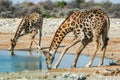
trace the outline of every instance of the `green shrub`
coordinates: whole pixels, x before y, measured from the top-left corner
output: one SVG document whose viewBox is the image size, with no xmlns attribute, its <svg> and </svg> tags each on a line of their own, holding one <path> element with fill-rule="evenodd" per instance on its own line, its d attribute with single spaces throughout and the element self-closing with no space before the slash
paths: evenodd
<svg viewBox="0 0 120 80">
<path fill-rule="evenodd" d="M 64 8 L 65 7 L 67 3 L 66 2 L 62 0 L 63 1 L 58 1 L 57 3 L 57 7 L 62 8 Z"/>
<path fill-rule="evenodd" d="M 47 12 L 43 13 L 43 17 L 48 18 L 52 17 L 51 16 L 50 13 L 46 11 Z"/>
</svg>

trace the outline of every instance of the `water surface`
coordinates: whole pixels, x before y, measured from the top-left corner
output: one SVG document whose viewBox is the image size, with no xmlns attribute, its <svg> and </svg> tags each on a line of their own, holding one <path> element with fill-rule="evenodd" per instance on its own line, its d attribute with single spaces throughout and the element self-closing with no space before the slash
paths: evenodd
<svg viewBox="0 0 120 80">
<path fill-rule="evenodd" d="M 38 70 L 43 69 L 43 70 L 47 69 L 46 66 L 45 58 L 43 54 L 42 55 L 42 51 L 41 53 L 35 52 L 31 52 L 31 53 L 27 51 L 17 51 L 13 52 L 15 53 L 15 56 L 11 56 L 9 52 L 10 51 L 0 50 L 0 72 L 13 72 L 27 70 Z M 74 60 L 75 56 L 76 55 L 66 54 L 65 55 L 62 60 L 59 66 L 59 68 L 70 68 Z M 85 67 L 85 65 L 89 62 L 90 58 L 90 57 L 85 55 L 81 55 L 78 60 L 77 65 L 77 67 Z M 92 66 L 97 66 L 99 64 L 100 58 L 98 57 L 97 56 L 94 60 L 94 62 Z M 110 60 L 111 62 L 112 60 L 105 58 L 104 61 L 104 65 L 108 65 Z M 59 57 L 60 55 L 60 54 L 57 53 L 55 57 L 55 59 L 53 63 L 53 66 Z"/>
</svg>

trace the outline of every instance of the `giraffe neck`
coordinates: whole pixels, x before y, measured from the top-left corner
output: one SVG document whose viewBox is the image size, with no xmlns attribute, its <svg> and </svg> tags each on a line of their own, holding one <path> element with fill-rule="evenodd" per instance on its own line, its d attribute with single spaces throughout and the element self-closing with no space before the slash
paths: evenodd
<svg viewBox="0 0 120 80">
<path fill-rule="evenodd" d="M 18 41 L 18 37 L 19 38 L 21 33 L 23 29 L 23 25 L 25 21 L 25 18 L 23 18 L 20 23 L 15 34 L 15 35 L 13 39 L 15 43 Z"/>
<path fill-rule="evenodd" d="M 56 32 L 53 39 L 49 49 L 49 53 L 53 56 L 54 56 L 59 46 L 66 35 L 74 29 L 68 25 L 70 24 L 66 22 L 63 22 Z"/>
</svg>

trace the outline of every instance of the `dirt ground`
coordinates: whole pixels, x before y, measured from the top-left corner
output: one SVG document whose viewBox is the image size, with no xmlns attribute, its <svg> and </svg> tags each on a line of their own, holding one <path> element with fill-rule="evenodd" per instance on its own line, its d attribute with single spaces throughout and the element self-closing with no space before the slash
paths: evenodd
<svg viewBox="0 0 120 80">
<path fill-rule="evenodd" d="M 120 60 L 120 53 L 119 55 L 120 51 L 120 40 L 119 36 L 117 39 L 116 37 L 114 38 L 115 37 L 111 38 L 110 39 L 108 43 L 108 46 L 106 52 L 105 57 L 110 58 L 116 60 Z M 4 50 L 2 49 L 7 50 L 10 46 L 10 39 L 13 38 L 14 34 L 15 33 L 0 33 L 0 40 L 1 38 L 0 45 L 0 49 Z M 21 49 L 25 50 L 26 48 L 26 51 L 29 47 L 30 43 L 31 35 L 28 35 L 21 37 L 17 43 L 16 48 L 15 46 L 15 50 L 23 50 Z M 50 45 L 53 38 L 53 36 L 43 36 L 42 39 L 41 47 L 44 49 L 48 49 Z M 61 52 L 63 50 L 64 46 L 68 45 L 72 40 L 73 38 L 73 36 L 66 36 L 61 45 L 59 46 L 62 46 L 58 48 L 58 52 Z M 90 55 L 91 57 L 94 48 L 94 44 L 93 42 L 89 44 L 88 44 L 86 48 L 83 50 L 82 54 Z M 70 53 L 75 54 L 77 49 L 78 49 L 79 45 L 79 42 L 78 44 L 74 46 L 67 51 L 67 53 Z M 101 56 L 102 54 L 101 50 L 99 50 L 97 54 L 97 56 Z M 37 45 L 33 43 L 33 44 L 32 48 L 36 48 Z M 38 35 L 35 39 L 35 41 L 39 42 L 38 41 Z"/>
</svg>

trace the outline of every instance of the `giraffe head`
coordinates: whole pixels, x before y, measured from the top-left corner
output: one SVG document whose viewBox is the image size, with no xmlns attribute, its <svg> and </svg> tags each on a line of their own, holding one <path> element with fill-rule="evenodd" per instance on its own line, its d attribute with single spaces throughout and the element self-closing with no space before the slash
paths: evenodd
<svg viewBox="0 0 120 80">
<path fill-rule="evenodd" d="M 14 53 L 14 48 L 16 44 L 14 39 L 11 39 L 10 42 L 10 48 L 7 50 L 11 51 L 11 55 L 15 54 Z"/>
<path fill-rule="evenodd" d="M 47 69 L 51 69 L 52 64 L 54 59 L 54 56 L 49 53 L 49 51 L 43 51 L 44 56 L 46 57 L 46 61 Z"/>
</svg>

